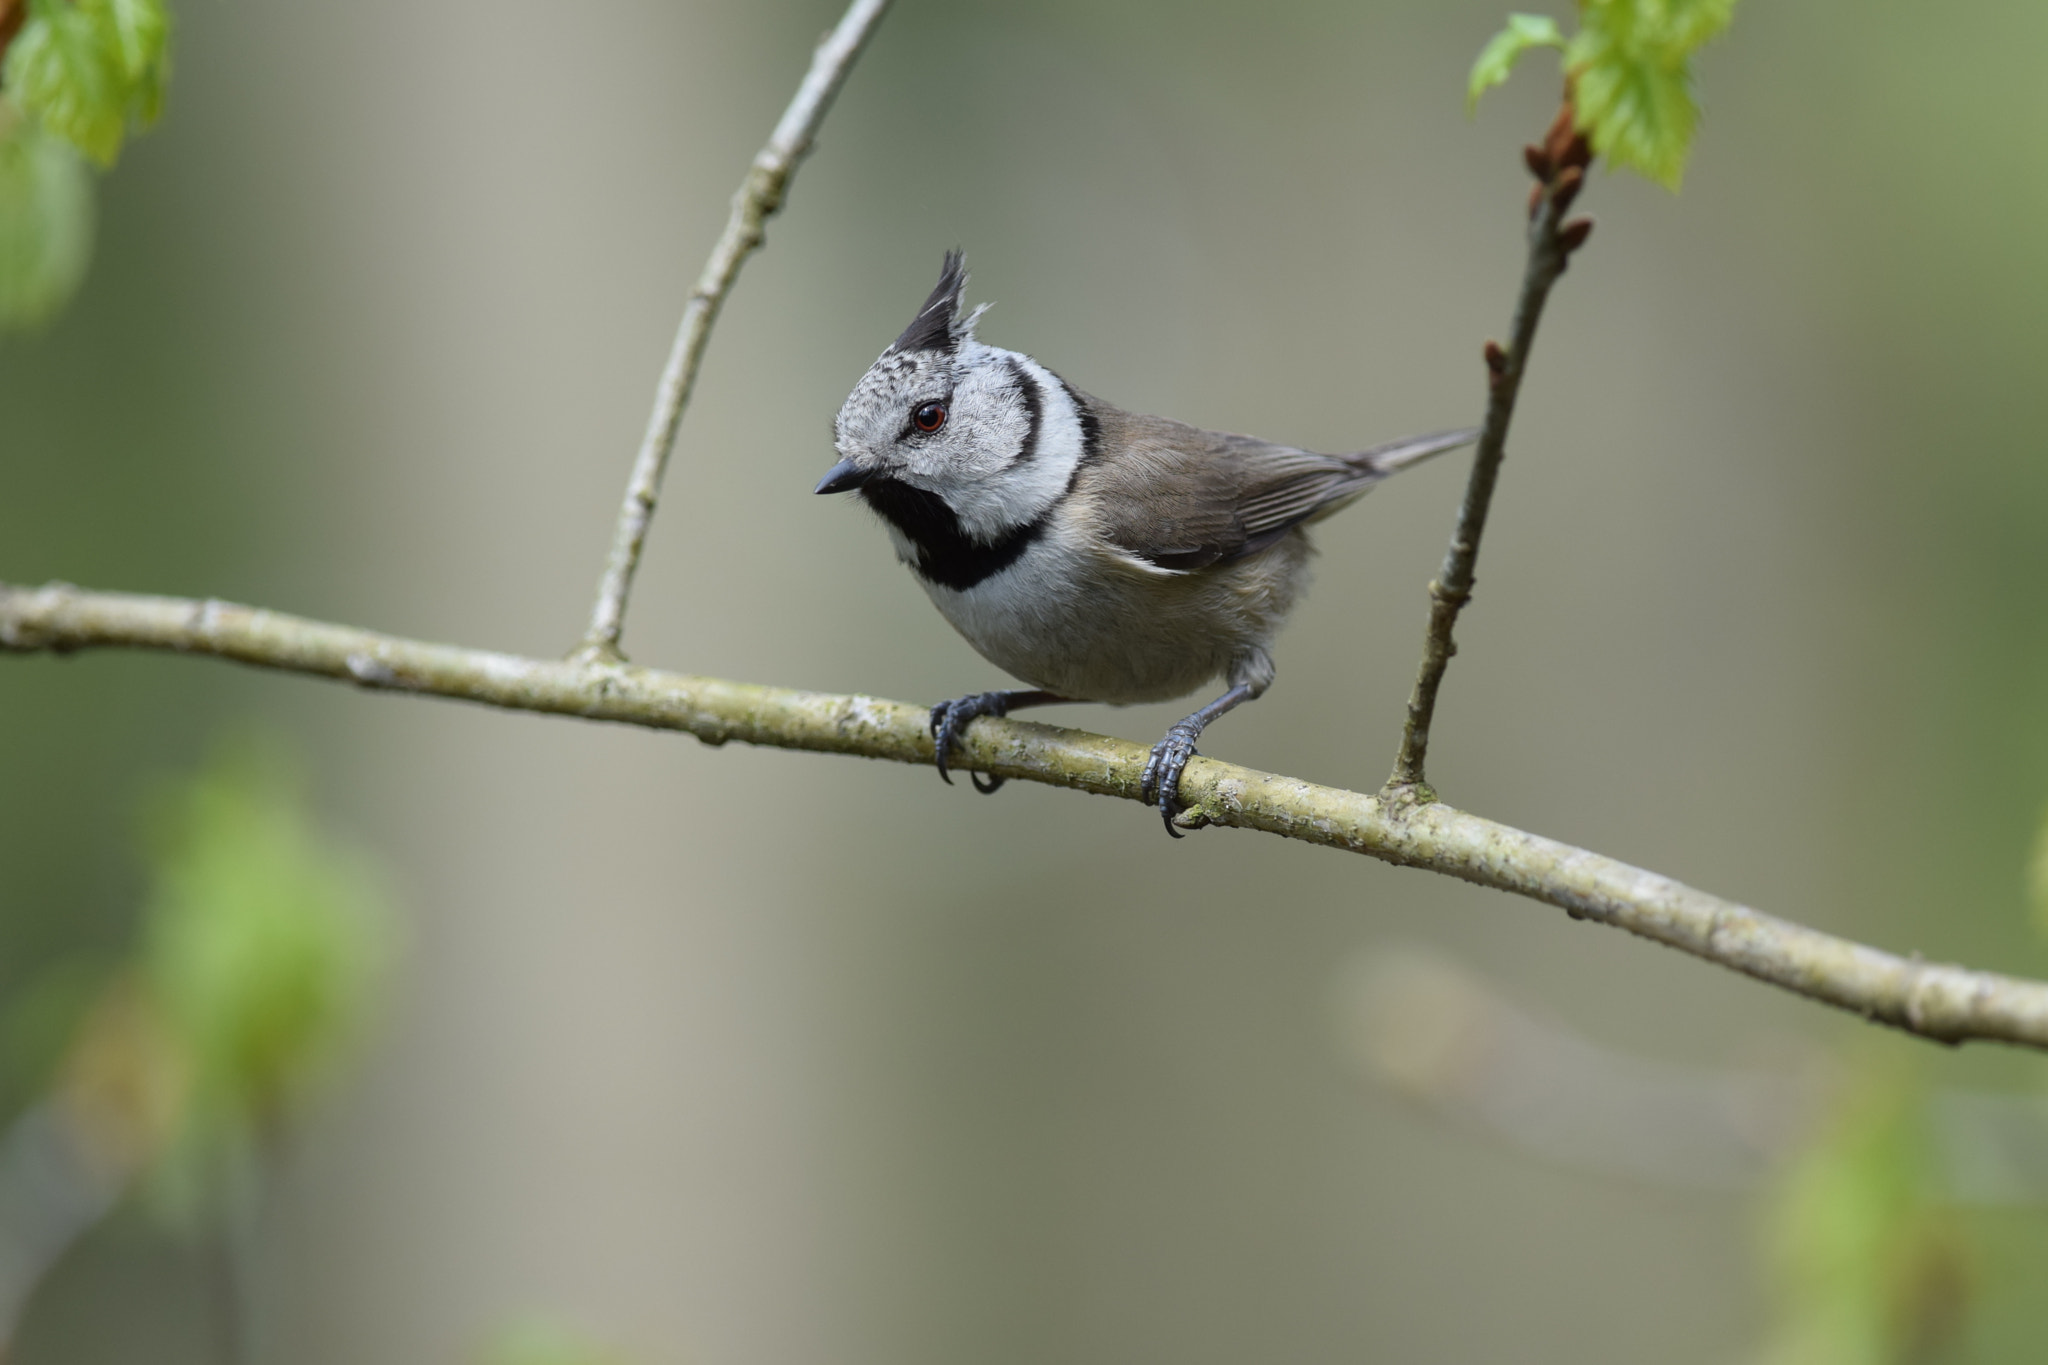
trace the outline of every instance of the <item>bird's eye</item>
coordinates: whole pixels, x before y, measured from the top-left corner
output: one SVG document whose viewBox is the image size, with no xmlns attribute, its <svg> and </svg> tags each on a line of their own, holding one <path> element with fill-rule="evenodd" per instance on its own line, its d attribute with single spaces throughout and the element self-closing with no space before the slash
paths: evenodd
<svg viewBox="0 0 2048 1365">
<path fill-rule="evenodd" d="M 918 431 L 929 434 L 938 431 L 945 423 L 947 416 L 947 409 L 945 404 L 937 402 L 923 404 L 913 415 L 913 423 Z"/>
</svg>

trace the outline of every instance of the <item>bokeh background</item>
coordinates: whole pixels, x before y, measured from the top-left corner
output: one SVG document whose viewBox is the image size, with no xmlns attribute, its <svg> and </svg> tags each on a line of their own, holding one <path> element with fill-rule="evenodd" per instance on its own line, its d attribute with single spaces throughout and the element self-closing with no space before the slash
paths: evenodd
<svg viewBox="0 0 2048 1365">
<path fill-rule="evenodd" d="M 405 926 L 402 962 L 368 1046 L 274 1163 L 248 1263 L 251 1355 L 300 1362 L 468 1360 L 505 1320 L 547 1314 L 646 1362 L 1296 1360 L 1723 1362 L 1749 1358 L 1771 1329 L 1757 1196 L 1568 1168 L 1418 1111 L 1364 1076 L 1339 1035 L 1346 963 L 1388 944 L 1429 944 L 1594 1040 L 1701 1066 L 1813 1050 L 1919 1068 L 1933 1085 L 2038 1093 L 2038 1058 L 1912 1044 L 1652 946 L 1459 883 L 1229 831 L 1169 843 L 1144 811 L 1014 783 L 992 802 L 908 768 L 760 751 L 352 691 L 199 661 L 107 654 L 0 661 L 0 992 L 128 950 L 147 879 L 135 812 L 151 776 L 193 771 L 223 730 L 257 718 L 303 751 L 320 819 L 376 852 Z M 1448 800 L 1869 942 L 2026 974 L 2048 973 L 2022 890 L 2048 784 L 2048 477 L 2039 416 L 2048 280 L 2048 10 L 2027 2 L 1751 4 L 1702 65 L 1708 116 L 1683 195 L 1600 174 L 1583 201 L 1600 222 L 1546 320 L 1431 757 Z M 827 2 L 187 4 L 168 116 L 103 184 L 98 255 L 80 300 L 42 335 L 0 341 L 0 578 L 234 598 L 416 636 L 549 656 L 576 641 L 664 348 L 731 193 L 837 8 Z M 1466 118 L 1463 74 L 1503 7 L 1477 1 L 898 3 L 731 300 L 684 428 L 626 636 L 635 660 L 687 671 L 927 701 L 1001 683 L 930 609 L 859 508 L 811 495 L 840 397 L 924 295 L 945 247 L 968 249 L 984 333 L 1124 406 L 1333 450 L 1472 419 L 1520 269 L 1521 146 L 1547 122 L 1557 90 L 1541 59 Z M 1387 769 L 1462 465 L 1439 461 L 1323 528 L 1317 586 L 1283 638 L 1275 690 L 1212 732 L 1209 753 L 1338 785 L 1376 785 Z M 220 1360 L 206 1257 L 132 1210 L 95 1230 L 42 1286 L 17 1344 L 20 1361 Z M 2029 1359 L 2048 1329 L 2024 1291 L 2039 1215 L 1989 1217 L 1971 1359 Z M 1181 707 L 1061 716 L 1149 741 Z"/>
</svg>

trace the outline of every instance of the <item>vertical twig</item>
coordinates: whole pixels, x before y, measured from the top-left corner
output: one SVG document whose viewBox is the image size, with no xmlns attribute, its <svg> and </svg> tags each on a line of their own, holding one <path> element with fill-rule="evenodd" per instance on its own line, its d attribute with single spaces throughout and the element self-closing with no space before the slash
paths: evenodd
<svg viewBox="0 0 2048 1365">
<path fill-rule="evenodd" d="M 891 0 L 853 0 L 837 26 L 820 42 L 805 78 L 734 197 L 728 222 L 691 293 L 658 387 L 651 416 L 629 480 L 612 545 L 584 640 L 575 657 L 592 660 L 617 659 L 626 602 L 659 494 L 662 479 L 710 332 L 745 259 L 765 241 L 765 221 L 781 207 L 790 181 L 857 57 L 889 6 Z"/>
<path fill-rule="evenodd" d="M 1464 498 L 1440 574 L 1429 586 L 1431 609 L 1421 664 L 1408 706 L 1402 744 L 1386 788 L 1389 794 L 1427 801 L 1436 799 L 1425 778 L 1427 748 L 1436 700 L 1449 660 L 1456 651 L 1453 630 L 1459 614 L 1472 595 L 1478 553 L 1526 361 L 1548 293 L 1592 228 L 1590 219 L 1563 222 L 1591 161 L 1590 148 L 1574 128 L 1575 111 L 1568 95 L 1543 144 L 1525 148 L 1525 163 L 1538 182 L 1530 202 L 1528 235 L 1529 253 L 1507 348 L 1489 340 L 1484 351 L 1490 395 Z"/>
</svg>

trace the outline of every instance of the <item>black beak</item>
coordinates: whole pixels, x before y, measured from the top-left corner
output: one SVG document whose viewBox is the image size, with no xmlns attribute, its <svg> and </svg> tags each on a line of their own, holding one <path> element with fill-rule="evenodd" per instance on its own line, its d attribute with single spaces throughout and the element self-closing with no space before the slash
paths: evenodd
<svg viewBox="0 0 2048 1365">
<path fill-rule="evenodd" d="M 829 470 L 813 491 L 818 494 L 831 494 L 855 490 L 870 480 L 876 471 L 859 469 L 851 459 L 843 459 Z"/>
</svg>

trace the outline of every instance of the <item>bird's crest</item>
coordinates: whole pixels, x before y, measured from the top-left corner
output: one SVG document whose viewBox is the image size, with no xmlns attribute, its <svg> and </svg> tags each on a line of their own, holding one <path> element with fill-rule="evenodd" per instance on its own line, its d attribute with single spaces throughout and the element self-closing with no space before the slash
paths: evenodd
<svg viewBox="0 0 2048 1365">
<path fill-rule="evenodd" d="M 975 324 L 990 305 L 981 305 L 964 319 L 959 316 L 963 292 L 969 277 L 962 252 L 956 248 L 945 253 L 940 279 L 914 318 L 889 349 L 898 353 L 956 350 L 962 341 L 971 338 Z"/>
</svg>

